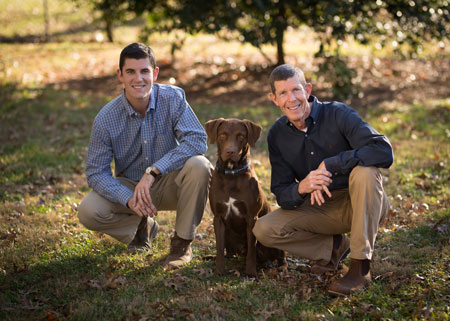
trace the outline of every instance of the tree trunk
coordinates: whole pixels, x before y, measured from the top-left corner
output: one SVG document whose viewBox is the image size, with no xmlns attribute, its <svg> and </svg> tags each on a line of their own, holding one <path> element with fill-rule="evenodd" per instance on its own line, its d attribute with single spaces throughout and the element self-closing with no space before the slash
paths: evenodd
<svg viewBox="0 0 450 321">
<path fill-rule="evenodd" d="M 284 56 L 284 45 L 283 47 L 284 39 L 284 34 L 285 30 L 283 29 L 277 29 L 277 35 L 276 39 L 277 43 L 277 65 L 280 65 L 285 63 Z"/>
<path fill-rule="evenodd" d="M 284 35 L 285 31 L 287 28 L 285 14 L 285 9 L 283 1 L 280 1 L 279 6 L 279 12 L 278 16 L 276 20 L 276 32 L 277 54 L 277 65 L 280 65 L 285 63 L 284 56 Z"/>
<path fill-rule="evenodd" d="M 48 42 L 50 37 L 49 36 L 49 15 L 48 4 L 48 0 L 44 0 L 43 2 L 44 16 L 44 42 Z"/>
<path fill-rule="evenodd" d="M 113 20 L 107 17 L 103 18 L 105 19 L 106 26 L 105 29 L 108 39 L 109 42 L 114 42 L 113 29 Z"/>
</svg>

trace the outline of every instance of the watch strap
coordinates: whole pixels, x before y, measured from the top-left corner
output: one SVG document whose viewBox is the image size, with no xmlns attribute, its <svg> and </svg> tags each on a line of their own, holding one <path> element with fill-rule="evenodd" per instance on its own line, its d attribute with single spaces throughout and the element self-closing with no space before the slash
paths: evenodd
<svg viewBox="0 0 450 321">
<path fill-rule="evenodd" d="M 161 175 L 159 174 L 158 174 L 152 169 L 149 174 L 151 175 L 155 178 L 156 178 Z"/>
</svg>

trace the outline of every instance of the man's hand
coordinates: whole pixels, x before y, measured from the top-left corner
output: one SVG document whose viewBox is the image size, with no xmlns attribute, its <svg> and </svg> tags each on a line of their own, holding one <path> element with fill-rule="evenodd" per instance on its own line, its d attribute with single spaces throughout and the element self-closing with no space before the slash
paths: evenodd
<svg viewBox="0 0 450 321">
<path fill-rule="evenodd" d="M 144 174 L 140 181 L 136 186 L 132 198 L 128 201 L 128 206 L 141 217 L 148 217 L 148 216 L 152 217 L 157 215 L 157 210 L 152 201 L 150 193 L 150 189 L 155 179 L 152 175 Z"/>
<path fill-rule="evenodd" d="M 324 162 L 322 161 L 317 170 L 311 171 L 306 178 L 301 181 L 299 185 L 298 190 L 299 194 L 311 193 L 311 206 L 316 202 L 319 206 L 326 202 L 321 192 L 325 192 L 331 198 L 331 193 L 329 192 L 328 187 L 332 182 L 331 178 L 332 174 L 327 170 Z"/>
</svg>

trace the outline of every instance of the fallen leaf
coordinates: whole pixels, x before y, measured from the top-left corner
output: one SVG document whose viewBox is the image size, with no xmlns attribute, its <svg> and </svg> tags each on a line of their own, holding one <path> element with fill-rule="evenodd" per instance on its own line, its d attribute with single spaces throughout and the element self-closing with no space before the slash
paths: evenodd
<svg viewBox="0 0 450 321">
<path fill-rule="evenodd" d="M 448 225 L 446 224 L 441 224 L 443 225 L 439 225 L 436 229 L 437 232 L 441 234 L 446 234 L 450 232 L 450 229 Z"/>
<path fill-rule="evenodd" d="M 86 283 L 89 287 L 94 288 L 100 289 L 104 288 L 102 286 L 102 282 L 98 280 L 88 280 Z"/>
<path fill-rule="evenodd" d="M 171 280 L 166 280 L 164 283 L 164 284 L 167 288 L 171 288 L 175 290 L 176 291 L 180 290 L 179 289 L 179 288 L 178 284 L 177 284 Z"/>
<path fill-rule="evenodd" d="M 388 277 L 392 276 L 395 273 L 391 271 L 390 271 L 388 272 L 387 272 L 381 275 L 376 276 L 375 279 L 376 280 L 383 280 Z"/>
<path fill-rule="evenodd" d="M 194 269 L 195 272 L 199 272 L 197 273 L 201 276 L 212 276 L 213 274 L 213 273 L 212 269 L 208 268 L 207 269 L 201 268 L 197 268 L 199 269 Z"/>
<path fill-rule="evenodd" d="M 112 275 L 105 281 L 103 286 L 106 288 L 115 289 L 124 285 L 126 281 L 125 277 L 121 276 L 116 273 L 115 273 Z"/>
<path fill-rule="evenodd" d="M 241 275 L 241 274 L 238 270 L 234 269 L 229 271 L 232 272 L 235 276 L 239 278 Z"/>
</svg>

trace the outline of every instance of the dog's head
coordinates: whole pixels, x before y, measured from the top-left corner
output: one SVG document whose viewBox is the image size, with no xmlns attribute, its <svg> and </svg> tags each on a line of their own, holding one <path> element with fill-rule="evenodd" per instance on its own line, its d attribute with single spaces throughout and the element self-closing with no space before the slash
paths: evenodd
<svg viewBox="0 0 450 321">
<path fill-rule="evenodd" d="M 256 142 L 260 136 L 262 127 L 248 120 L 228 119 L 220 118 L 218 119 L 208 121 L 205 125 L 206 132 L 208 136 L 210 145 L 217 142 L 219 160 L 225 168 L 234 169 L 240 161 L 245 160 L 245 162 L 249 151 L 249 146 L 254 147 Z"/>
</svg>

